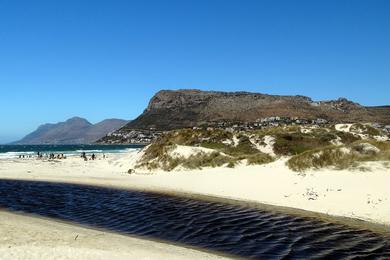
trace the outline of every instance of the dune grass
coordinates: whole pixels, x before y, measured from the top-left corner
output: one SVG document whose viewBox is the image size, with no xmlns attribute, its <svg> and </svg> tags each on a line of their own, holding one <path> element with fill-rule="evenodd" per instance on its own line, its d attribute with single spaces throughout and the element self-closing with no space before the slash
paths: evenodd
<svg viewBox="0 0 390 260">
<path fill-rule="evenodd" d="M 260 137 L 264 137 L 266 135 L 271 135 L 275 138 L 274 149 L 275 154 L 281 156 L 287 156 L 296 155 L 314 149 L 326 147 L 332 145 L 332 141 L 336 140 L 340 140 L 343 144 L 349 144 L 358 140 L 361 138 L 350 133 L 340 132 L 328 127 L 326 128 L 311 128 L 309 132 L 305 133 L 301 131 L 302 126 L 289 126 L 287 127 L 277 127 L 269 129 L 263 129 L 259 131 L 256 131 L 256 135 Z"/>
<path fill-rule="evenodd" d="M 253 154 L 246 157 L 248 166 L 249 165 L 259 165 L 269 163 L 275 160 L 273 158 L 267 154 L 261 153 L 255 153 L 257 154 Z"/>
<path fill-rule="evenodd" d="M 208 154 L 206 153 L 201 153 L 203 152 L 192 155 L 185 159 L 181 157 L 181 164 L 184 168 L 191 169 L 200 169 L 204 167 L 218 167 L 226 164 L 235 165 L 236 163 L 236 159 L 223 155 L 222 154 L 218 152 L 213 152 Z"/>
<path fill-rule="evenodd" d="M 378 161 L 390 161 L 390 142 L 366 141 L 358 141 L 348 145 L 338 146 L 329 146 L 315 149 L 301 153 L 290 158 L 287 162 L 289 168 L 295 171 L 305 171 L 309 169 L 318 169 L 326 167 L 332 167 L 336 169 L 340 169 L 355 168 L 359 166 L 361 162 Z M 364 149 L 365 147 L 371 148 L 369 149 Z"/>
<path fill-rule="evenodd" d="M 381 131 L 369 125 L 364 125 L 359 123 L 357 124 L 353 124 L 350 129 L 350 131 L 359 133 L 371 136 L 378 136 L 383 134 Z"/>
<path fill-rule="evenodd" d="M 239 162 L 246 159 L 249 164 L 261 164 L 270 162 L 274 160 L 272 157 L 257 150 L 250 141 L 248 136 L 241 134 L 237 134 L 238 141 L 236 145 L 230 145 L 222 142 L 233 139 L 233 134 L 229 132 L 218 129 L 209 130 L 197 129 L 182 129 L 169 132 L 163 135 L 157 140 L 146 148 L 144 155 L 138 163 L 136 168 L 144 167 L 150 170 L 159 168 L 168 171 L 170 171 L 179 166 L 189 169 L 198 169 L 204 167 L 217 167 L 225 165 L 228 167 L 234 167 Z M 176 145 L 199 146 L 215 150 L 213 153 L 205 153 L 201 152 L 191 155 L 187 158 L 181 157 L 172 157 L 170 153 Z"/>
<path fill-rule="evenodd" d="M 390 161 L 390 142 L 382 142 L 371 140 L 363 140 L 358 136 L 351 133 L 336 131 L 334 127 L 321 127 L 305 128 L 309 131 L 302 132 L 302 126 L 282 126 L 252 131 L 232 133 L 221 129 L 184 129 L 167 132 L 146 148 L 143 156 L 136 167 L 144 167 L 150 170 L 160 168 L 169 172 L 179 166 L 190 169 L 198 169 L 204 167 L 217 167 L 221 166 L 234 167 L 240 162 L 246 161 L 248 165 L 270 163 L 280 156 L 292 156 L 286 164 L 294 171 L 304 171 L 311 168 L 317 169 L 325 167 L 333 167 L 337 169 L 343 169 L 353 167 L 364 161 Z M 199 152 L 186 158 L 178 156 L 170 156 L 171 152 L 176 146 L 180 145 L 209 148 L 215 151 L 211 153 Z M 256 140 L 261 146 L 261 140 L 268 135 L 274 138 L 273 150 L 277 157 L 273 157 L 258 150 L 252 141 Z M 367 152 L 364 148 L 364 142 L 377 148 L 379 152 Z M 377 133 L 365 125 L 357 125 L 356 128 L 363 128 L 372 134 Z M 335 147 L 335 140 L 343 144 Z"/>
</svg>

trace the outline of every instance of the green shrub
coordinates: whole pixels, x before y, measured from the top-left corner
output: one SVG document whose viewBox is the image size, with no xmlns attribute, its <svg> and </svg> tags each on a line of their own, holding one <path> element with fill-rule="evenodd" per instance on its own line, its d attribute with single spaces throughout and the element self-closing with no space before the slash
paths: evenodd
<svg viewBox="0 0 390 260">
<path fill-rule="evenodd" d="M 227 165 L 228 168 L 234 168 L 236 164 L 236 162 L 230 161 Z"/>
<path fill-rule="evenodd" d="M 337 139 L 337 135 L 333 133 L 327 132 L 324 133 L 319 136 L 319 137 L 320 142 L 323 143 L 329 143 L 333 140 Z"/>
<path fill-rule="evenodd" d="M 250 142 L 249 138 L 245 136 L 246 137 L 241 136 L 239 139 L 239 143 L 235 146 L 228 146 L 223 149 L 223 152 L 232 156 L 237 156 L 254 154 L 260 152 L 255 148 L 254 148 L 252 143 Z"/>
<path fill-rule="evenodd" d="M 340 138 L 342 143 L 349 144 L 361 139 L 350 133 L 340 132 L 336 131 L 331 128 L 314 128 L 308 133 L 303 133 L 298 129 L 296 132 L 292 131 L 285 133 L 277 133 L 275 136 L 274 151 L 277 155 L 281 155 L 285 156 L 290 155 L 295 155 L 311 150 L 325 147 L 331 145 L 333 140 Z"/>
<path fill-rule="evenodd" d="M 258 136 L 262 137 L 266 135 L 274 135 L 283 134 L 287 133 L 300 132 L 300 126 L 276 126 L 278 127 L 273 127 L 265 128 L 258 130 L 254 131 L 254 133 Z"/>
<path fill-rule="evenodd" d="M 224 150 L 228 147 L 227 145 L 222 143 L 218 143 L 207 141 L 208 142 L 203 142 L 199 145 L 202 147 L 211 149 L 220 150 Z"/>
<path fill-rule="evenodd" d="M 369 125 L 364 125 L 359 123 L 357 124 L 353 124 L 350 129 L 350 131 L 355 132 L 356 132 L 372 136 L 377 136 L 382 134 L 381 131 Z"/>
<path fill-rule="evenodd" d="M 337 147 L 330 146 L 332 147 L 328 147 L 311 150 L 292 157 L 286 162 L 289 168 L 295 171 L 304 171 L 308 169 L 313 168 L 317 169 L 330 166 L 337 166 L 340 168 L 344 168 L 352 164 L 355 158 L 351 156 L 345 154 Z"/>
<path fill-rule="evenodd" d="M 247 157 L 247 164 L 250 165 L 259 165 L 269 163 L 273 161 L 274 159 L 272 157 L 267 154 L 261 153 L 258 153 L 251 155 Z"/>
<path fill-rule="evenodd" d="M 351 133 L 339 131 L 336 132 L 337 136 L 340 137 L 342 143 L 345 144 L 350 144 L 356 141 L 360 140 L 362 139 L 358 136 L 356 136 Z"/>
<path fill-rule="evenodd" d="M 274 146 L 274 150 L 275 154 L 280 155 L 294 155 L 299 154 L 308 150 L 323 146 L 329 145 L 329 142 L 324 142 L 319 139 L 308 134 L 303 134 L 299 132 L 294 132 L 296 133 L 280 134 L 276 135 Z"/>
<path fill-rule="evenodd" d="M 184 129 L 171 131 L 164 134 L 145 149 L 145 154 L 139 162 L 137 168 L 142 166 L 148 169 L 160 168 L 169 171 L 179 166 L 192 169 L 206 167 L 215 167 L 225 165 L 232 168 L 240 161 L 246 159 L 248 164 L 262 164 L 272 162 L 274 158 L 257 150 L 251 142 L 250 137 L 260 141 L 264 136 L 269 135 L 275 138 L 274 151 L 276 155 L 294 155 L 287 163 L 290 168 L 297 171 L 301 171 L 310 168 L 319 168 L 331 166 L 338 168 L 345 168 L 352 167 L 362 161 L 379 160 L 386 161 L 390 160 L 390 142 L 379 142 L 372 140 L 362 140 L 353 134 L 335 130 L 331 127 L 325 128 L 312 128 L 310 132 L 302 133 L 300 126 L 283 126 L 239 133 L 237 136 L 238 142 L 233 146 L 222 141 L 234 139 L 232 133 L 219 129 Z M 170 152 L 177 145 L 198 146 L 213 149 L 214 153 L 197 153 L 187 158 L 181 157 L 170 157 Z M 359 143 L 367 142 L 379 148 L 380 152 L 363 152 Z M 332 145 L 332 141 L 340 138 L 346 148 L 353 150 L 351 153 L 343 153 L 340 148 Z M 364 125 L 358 125 L 357 128 L 362 127 L 371 133 L 375 133 L 370 128 Z"/>
<path fill-rule="evenodd" d="M 222 155 L 218 152 L 213 152 L 209 154 L 207 154 L 202 152 L 190 156 L 186 159 L 182 159 L 180 163 L 184 167 L 190 169 L 200 169 L 203 167 L 218 167 L 228 163 L 232 162 L 232 158 Z"/>
<path fill-rule="evenodd" d="M 343 169 L 357 167 L 359 162 L 376 161 L 390 161 L 390 142 L 364 141 L 358 141 L 349 145 L 343 146 L 330 146 L 311 150 L 292 157 L 286 162 L 289 168 L 295 171 L 304 171 L 311 168 L 317 169 L 327 167 L 334 167 L 337 169 Z M 378 148 L 381 151 L 377 152 L 370 151 L 368 152 L 363 151 L 359 144 L 368 143 Z M 346 153 L 341 150 L 341 148 L 346 148 L 350 150 L 350 152 Z"/>
</svg>

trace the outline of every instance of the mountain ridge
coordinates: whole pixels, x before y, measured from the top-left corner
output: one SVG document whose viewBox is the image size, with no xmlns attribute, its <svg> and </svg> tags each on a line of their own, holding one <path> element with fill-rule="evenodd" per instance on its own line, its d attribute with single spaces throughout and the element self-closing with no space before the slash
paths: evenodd
<svg viewBox="0 0 390 260">
<path fill-rule="evenodd" d="M 56 123 L 46 123 L 38 126 L 36 130 L 28 134 L 20 140 L 19 140 L 10 144 L 25 144 L 29 145 L 36 144 L 88 144 L 96 141 L 111 132 L 118 129 L 128 123 L 128 120 L 116 119 L 106 119 L 94 124 L 91 123 L 84 118 L 78 117 L 73 117 L 64 121 Z"/>
<path fill-rule="evenodd" d="M 340 98 L 335 100 L 313 101 L 310 97 L 299 95 L 272 95 L 260 93 L 246 92 L 237 92 L 205 91 L 194 89 L 180 89 L 178 90 L 160 90 L 152 97 L 143 113 L 134 120 L 125 125 L 122 129 L 146 129 L 169 130 L 196 126 L 211 122 L 226 121 L 253 122 L 261 118 L 276 116 L 285 117 L 294 117 L 310 119 L 322 118 L 332 122 L 377 122 L 383 124 L 390 124 L 390 106 L 366 107 L 345 98 Z"/>
</svg>

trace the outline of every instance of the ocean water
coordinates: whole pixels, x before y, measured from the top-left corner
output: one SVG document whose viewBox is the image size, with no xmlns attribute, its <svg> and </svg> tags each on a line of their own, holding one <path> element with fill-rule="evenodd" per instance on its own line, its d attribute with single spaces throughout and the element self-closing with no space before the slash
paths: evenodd
<svg viewBox="0 0 390 260">
<path fill-rule="evenodd" d="M 38 151 L 39 152 L 45 154 L 51 153 L 60 154 L 64 154 L 70 156 L 75 155 L 79 155 L 83 152 L 89 154 L 93 153 L 97 154 L 102 153 L 117 153 L 126 152 L 130 150 L 139 149 L 143 147 L 143 145 L 0 145 L 0 159 L 18 158 L 19 155 L 32 156 L 36 155 Z"/>
<path fill-rule="evenodd" d="M 124 190 L 71 184 L 25 181 L 0 180 L 0 208 L 12 211 L 30 213 L 55 219 L 62 220 L 128 235 L 133 235 L 196 247 L 237 257 L 260 259 L 390 259 L 390 237 L 363 229 L 358 229 L 313 218 L 296 216 L 258 209 L 247 206 L 185 198 L 138 191 Z"/>
</svg>

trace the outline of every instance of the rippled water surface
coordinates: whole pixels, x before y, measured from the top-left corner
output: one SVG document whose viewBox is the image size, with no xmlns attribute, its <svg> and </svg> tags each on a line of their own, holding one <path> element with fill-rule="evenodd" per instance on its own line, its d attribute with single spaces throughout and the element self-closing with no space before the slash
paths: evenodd
<svg viewBox="0 0 390 260">
<path fill-rule="evenodd" d="M 142 192 L 121 190 L 79 185 L 39 182 L 0 180 L 0 207 L 14 211 L 21 211 L 106 229 L 117 232 L 166 240 L 230 254 L 237 256 L 264 259 L 390 259 L 390 238 L 364 230 L 356 230 L 340 224 L 333 224 L 309 218 L 292 216 L 255 209 L 243 206 L 213 202 Z"/>
</svg>

